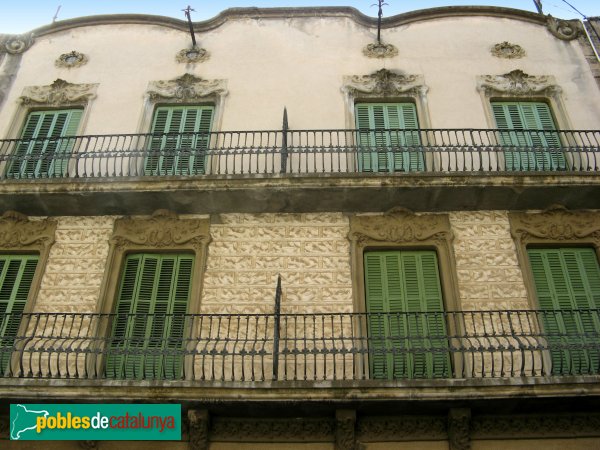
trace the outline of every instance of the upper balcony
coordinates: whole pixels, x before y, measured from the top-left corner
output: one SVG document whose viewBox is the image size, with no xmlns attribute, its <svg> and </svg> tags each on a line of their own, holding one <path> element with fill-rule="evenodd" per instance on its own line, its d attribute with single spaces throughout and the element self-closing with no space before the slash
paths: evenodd
<svg viewBox="0 0 600 450">
<path fill-rule="evenodd" d="M 413 210 L 492 209 L 539 209 L 558 203 L 571 208 L 600 208 L 600 130 L 557 131 L 469 129 L 282 130 L 163 134 L 128 134 L 0 140 L 0 183 L 3 209 L 17 209 L 28 214 L 68 214 L 75 209 L 80 214 L 121 214 L 148 213 L 165 206 L 183 213 L 253 212 L 352 211 L 380 211 L 396 206 L 398 196 L 402 196 L 404 206 Z"/>
</svg>

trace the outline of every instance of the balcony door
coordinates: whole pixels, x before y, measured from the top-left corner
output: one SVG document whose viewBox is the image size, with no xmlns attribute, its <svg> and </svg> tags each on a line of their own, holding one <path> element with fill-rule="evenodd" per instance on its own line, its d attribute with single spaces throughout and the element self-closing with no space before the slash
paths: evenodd
<svg viewBox="0 0 600 450">
<path fill-rule="evenodd" d="M 186 254 L 152 254 L 131 254 L 126 257 L 121 279 L 109 343 L 105 373 L 107 378 L 128 379 L 177 379 L 182 377 L 185 318 L 189 305 L 194 256 Z"/>
<path fill-rule="evenodd" d="M 549 107 L 546 103 L 538 102 L 492 102 L 492 108 L 499 133 L 499 142 L 502 147 L 505 160 L 505 167 L 507 171 L 549 171 L 564 170 L 566 166 L 565 158 L 562 152 L 560 139 Z"/>
<path fill-rule="evenodd" d="M 594 248 L 562 248 L 540 249 L 527 249 L 527 251 L 538 300 L 544 335 L 551 350 L 552 370 L 553 375 L 574 375 L 600 372 L 600 299 L 600 269 Z"/>
<path fill-rule="evenodd" d="M 415 105 L 411 103 L 358 103 L 355 108 L 358 148 L 358 165 L 360 171 L 369 172 L 419 171 L 424 170 L 424 158 L 421 151 L 417 117 Z"/>
<path fill-rule="evenodd" d="M 8 166 L 7 176 L 11 178 L 37 178 L 60 177 L 66 176 L 68 163 L 75 143 L 74 137 L 77 132 L 83 111 L 82 109 L 68 109 L 64 110 L 36 111 L 29 113 L 14 153 Z"/>
<path fill-rule="evenodd" d="M 146 175 L 196 175 L 205 173 L 207 152 L 214 110 L 213 106 L 164 106 L 156 109 L 153 121 L 150 140 L 144 167 Z"/>
<path fill-rule="evenodd" d="M 425 378 L 443 378 L 449 376 L 450 368 L 447 334 L 436 251 L 403 251 L 369 251 L 364 254 L 365 281 L 370 369 L 371 377 L 377 379 Z"/>
<path fill-rule="evenodd" d="M 15 342 L 20 326 L 23 312 L 25 308 L 31 286 L 39 259 L 38 255 L 0 255 L 0 375 L 7 374 L 12 353 L 15 348 Z"/>
</svg>

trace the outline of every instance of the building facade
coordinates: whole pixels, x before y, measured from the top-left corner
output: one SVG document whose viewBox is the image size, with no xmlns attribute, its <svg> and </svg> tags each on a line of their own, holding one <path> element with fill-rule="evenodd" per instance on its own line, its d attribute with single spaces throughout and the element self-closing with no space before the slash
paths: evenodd
<svg viewBox="0 0 600 450">
<path fill-rule="evenodd" d="M 99 16 L 60 21 L 22 36 L 0 35 L 0 345 L 3 448 L 37 448 L 9 440 L 9 403 L 180 403 L 183 411 L 184 437 L 167 448 L 409 449 L 590 448 L 600 445 L 600 263 L 600 71 L 589 33 L 593 21 L 584 24 L 518 10 L 490 7 L 449 7 L 412 12 L 384 19 L 378 42 L 377 21 L 349 8 L 233 8 L 210 20 L 193 24 L 197 44 L 193 47 L 187 23 L 171 18 L 133 15 Z M 124 448 L 121 442 L 44 442 L 48 448 Z M 127 448 L 166 448 L 165 443 L 133 442 Z"/>
</svg>

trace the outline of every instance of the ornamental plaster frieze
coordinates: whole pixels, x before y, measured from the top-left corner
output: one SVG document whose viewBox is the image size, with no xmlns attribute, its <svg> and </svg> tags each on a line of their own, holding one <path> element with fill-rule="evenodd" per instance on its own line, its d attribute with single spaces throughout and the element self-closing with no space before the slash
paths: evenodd
<svg viewBox="0 0 600 450">
<path fill-rule="evenodd" d="M 209 233 L 209 224 L 207 220 L 199 219 L 181 219 L 174 213 L 164 210 L 158 210 L 149 218 L 133 218 L 129 217 L 116 220 L 113 236 L 110 241 L 118 250 L 126 247 L 171 248 L 185 245 L 199 251 L 205 247 L 210 240 Z"/>
<path fill-rule="evenodd" d="M 400 208 L 396 208 L 381 216 L 366 215 L 362 216 L 353 216 L 351 220 L 349 238 L 359 246 L 363 246 L 372 241 L 405 244 L 417 243 L 427 240 L 431 241 L 446 242 L 452 239 L 449 219 L 447 215 L 437 214 L 416 215 L 410 211 Z"/>
<path fill-rule="evenodd" d="M 506 59 L 518 59 L 522 58 L 526 56 L 526 52 L 520 45 L 514 44 L 504 41 L 504 42 L 496 44 L 491 48 L 491 54 L 496 57 Z"/>
<path fill-rule="evenodd" d="M 74 104 L 84 104 L 96 97 L 96 90 L 99 84 L 73 84 L 61 79 L 56 79 L 51 85 L 43 86 L 29 86 L 24 88 L 22 96 L 20 98 L 21 102 L 26 105 L 47 106 L 64 106 Z"/>
<path fill-rule="evenodd" d="M 34 37 L 33 33 L 27 33 L 29 34 L 18 35 L 0 34 L 0 54 L 4 53 L 8 53 L 14 55 L 23 53 L 27 50 L 33 45 L 34 41 Z"/>
<path fill-rule="evenodd" d="M 560 88 L 556 84 L 554 77 L 549 75 L 533 76 L 527 74 L 521 70 L 517 69 L 502 75 L 487 75 L 479 76 L 477 82 L 479 91 L 484 93 L 488 96 L 499 95 L 516 95 L 520 96 L 527 95 L 535 95 L 533 94 L 552 96 L 560 92 Z"/>
<path fill-rule="evenodd" d="M 423 75 L 409 75 L 401 73 L 396 73 L 386 69 L 381 69 L 369 75 L 363 75 L 345 76 L 343 90 L 354 97 L 362 95 L 390 97 L 404 94 L 413 95 L 417 95 L 422 94 L 428 90 L 424 83 Z"/>
<path fill-rule="evenodd" d="M 540 213 L 513 213 L 509 214 L 511 225 L 511 233 L 516 240 L 525 245 L 532 242 L 537 242 L 541 240 L 556 241 L 590 240 L 600 247 L 600 212 L 570 211 L 562 207 L 557 206 Z"/>
<path fill-rule="evenodd" d="M 54 242 L 57 223 L 51 219 L 37 220 L 33 221 L 23 214 L 13 211 L 6 211 L 0 218 L 0 248 L 16 250 L 25 250 L 34 248 L 41 249 L 48 249 Z"/>
<path fill-rule="evenodd" d="M 206 80 L 187 73 L 173 80 L 168 80 L 154 81 L 150 82 L 147 94 L 150 100 L 154 102 L 163 101 L 187 102 L 200 100 L 214 95 L 223 96 L 227 94 L 226 84 L 226 80 Z"/>
</svg>

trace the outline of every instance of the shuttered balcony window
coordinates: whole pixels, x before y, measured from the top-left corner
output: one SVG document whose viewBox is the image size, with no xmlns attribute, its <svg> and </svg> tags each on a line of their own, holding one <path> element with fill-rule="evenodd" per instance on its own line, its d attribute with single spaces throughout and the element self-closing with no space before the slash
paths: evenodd
<svg viewBox="0 0 600 450">
<path fill-rule="evenodd" d="M 106 365 L 106 378 L 129 379 L 179 379 L 182 375 L 183 355 L 183 339 L 185 332 L 185 315 L 188 311 L 194 260 L 194 256 L 186 254 L 131 254 L 126 257 L 121 278 Z"/>
<path fill-rule="evenodd" d="M 557 375 L 596 373 L 600 372 L 600 320 L 597 310 L 600 306 L 600 270 L 595 251 L 591 248 L 555 248 L 551 249 L 527 249 L 528 255 L 545 333 L 548 340 L 552 362 L 552 374 Z"/>
<path fill-rule="evenodd" d="M 152 136 L 150 140 L 148 152 L 144 166 L 146 174 L 155 175 L 196 175 L 205 173 L 206 160 L 214 109 L 214 106 L 165 106 L 156 108 L 152 126 Z"/>
<path fill-rule="evenodd" d="M 15 348 L 15 342 L 19 329 L 23 312 L 25 308 L 31 286 L 39 259 L 38 255 L 0 255 L 0 375 L 7 372 L 12 352 Z"/>
<path fill-rule="evenodd" d="M 564 155 L 560 150 L 562 146 L 556 128 L 549 106 L 545 103 L 539 102 L 492 102 L 492 108 L 499 133 L 499 144 L 504 147 L 505 165 L 507 171 L 553 171 L 566 169 L 566 163 Z"/>
<path fill-rule="evenodd" d="M 29 178 L 62 177 L 66 176 L 68 163 L 75 144 L 74 136 L 76 135 L 83 112 L 83 109 L 68 109 L 66 110 L 36 111 L 29 113 L 22 132 L 20 141 L 7 171 L 7 176 L 13 178 Z"/>
<path fill-rule="evenodd" d="M 364 103 L 356 105 L 355 110 L 357 137 L 359 148 L 358 162 L 360 171 L 370 172 L 417 171 L 424 170 L 424 158 L 420 148 L 420 139 L 415 105 L 411 103 Z"/>
<path fill-rule="evenodd" d="M 371 251 L 364 254 L 365 284 L 368 322 L 370 370 L 371 378 L 382 379 L 421 378 L 445 378 L 449 376 L 450 368 L 447 334 L 437 260 L 436 251 Z"/>
</svg>

